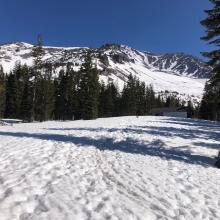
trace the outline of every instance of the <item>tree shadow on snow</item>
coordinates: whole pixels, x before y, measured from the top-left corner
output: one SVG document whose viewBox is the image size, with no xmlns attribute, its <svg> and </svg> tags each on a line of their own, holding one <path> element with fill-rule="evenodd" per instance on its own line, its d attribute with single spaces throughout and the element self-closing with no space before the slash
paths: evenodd
<svg viewBox="0 0 220 220">
<path fill-rule="evenodd" d="M 217 150 L 220 150 L 220 143 L 208 143 L 204 142 L 206 143 L 202 142 L 194 142 L 193 145 L 201 147 L 204 147 Z"/>
<path fill-rule="evenodd" d="M 202 128 L 208 129 L 210 128 L 220 130 L 220 122 L 215 121 L 211 121 L 205 120 L 197 119 L 181 118 L 172 117 L 163 119 L 161 119 L 166 121 L 166 123 L 170 124 L 174 124 L 190 126 Z"/>
<path fill-rule="evenodd" d="M 188 139 L 192 140 L 193 139 L 197 140 L 201 138 L 207 140 L 211 140 L 220 141 L 220 124 L 219 127 L 218 126 L 216 130 L 211 129 L 204 126 L 205 127 L 197 127 L 194 123 L 195 128 L 194 129 L 186 128 L 177 128 L 173 122 L 174 126 L 167 127 L 153 126 L 149 125 L 145 126 L 135 126 L 131 128 L 105 128 L 101 127 L 97 128 L 50 128 L 46 130 L 50 130 L 77 131 L 81 131 L 100 132 L 98 131 L 113 132 L 131 133 L 138 134 L 149 134 L 154 136 L 173 137 L 179 137 L 184 139 Z M 207 145 L 206 145 L 207 148 L 209 146 Z M 177 123 L 175 124 L 179 124 L 181 123 Z M 204 145 L 205 146 L 205 142 Z"/>
<path fill-rule="evenodd" d="M 137 130 L 141 130 L 144 132 L 155 135 L 167 136 L 176 137 L 180 137 L 184 139 L 196 139 L 201 138 L 207 140 L 214 140 L 219 141 L 220 139 L 220 131 L 215 131 L 208 129 L 197 129 L 199 128 L 191 129 L 184 128 L 168 127 L 149 126 L 142 126 L 137 128 L 139 129 Z"/>
<path fill-rule="evenodd" d="M 187 150 L 187 146 L 184 146 L 176 148 L 167 148 L 165 143 L 159 139 L 149 142 L 142 143 L 137 140 L 130 138 L 128 138 L 125 140 L 117 142 L 114 139 L 110 138 L 93 139 L 88 137 L 77 137 L 69 135 L 55 134 L 28 133 L 22 132 L 6 132 L 0 131 L 0 136 L 8 136 L 20 138 L 30 138 L 48 141 L 63 142 L 72 143 L 80 147 L 84 147 L 93 146 L 102 151 L 106 150 L 115 151 L 119 151 L 127 153 L 144 155 L 145 156 L 151 156 L 158 157 L 165 160 L 173 160 L 190 164 L 197 165 L 201 165 L 206 167 L 211 165 L 214 163 L 214 159 L 204 156 L 193 154 L 191 151 Z"/>
</svg>

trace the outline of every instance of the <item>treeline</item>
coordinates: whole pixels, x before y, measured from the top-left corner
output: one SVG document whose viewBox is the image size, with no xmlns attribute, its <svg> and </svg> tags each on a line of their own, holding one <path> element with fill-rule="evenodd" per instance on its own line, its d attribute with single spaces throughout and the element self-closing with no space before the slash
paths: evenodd
<svg viewBox="0 0 220 220">
<path fill-rule="evenodd" d="M 24 65 L 17 64 L 11 74 L 5 75 L 0 67 L 0 117 L 11 118 L 18 118 L 27 121 L 65 120 L 82 119 L 93 119 L 99 117 L 108 117 L 134 115 L 148 115 L 153 107 L 162 107 L 181 106 L 180 100 L 171 95 L 164 98 L 156 95 L 152 86 L 147 86 L 136 78 L 130 75 L 121 93 L 113 83 L 104 84 L 99 82 L 99 71 L 93 67 L 91 54 L 88 53 L 80 70 L 76 73 L 68 64 L 65 69 L 60 71 L 58 77 L 54 78 L 53 69 L 50 64 L 42 66 L 36 65 L 31 68 Z"/>
</svg>

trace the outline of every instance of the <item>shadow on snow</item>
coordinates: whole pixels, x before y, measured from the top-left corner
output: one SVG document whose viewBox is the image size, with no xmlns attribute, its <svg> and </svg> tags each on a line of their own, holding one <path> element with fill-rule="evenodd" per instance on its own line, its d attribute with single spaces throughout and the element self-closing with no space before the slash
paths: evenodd
<svg viewBox="0 0 220 220">
<path fill-rule="evenodd" d="M 1 131 L 0 136 L 8 136 L 24 138 L 32 138 L 41 140 L 72 143 L 80 147 L 84 147 L 93 146 L 102 151 L 106 150 L 115 151 L 115 150 L 127 153 L 144 155 L 145 156 L 151 156 L 158 157 L 165 160 L 173 160 L 196 165 L 209 166 L 214 163 L 214 159 L 209 157 L 194 154 L 189 150 L 187 150 L 187 146 L 181 146 L 177 148 L 166 148 L 166 144 L 162 140 L 158 139 L 151 142 L 140 143 L 140 141 L 129 138 L 125 140 L 117 142 L 111 138 L 94 139 L 87 137 L 76 137 L 71 135 L 53 134 L 32 133 L 18 132 L 7 132 Z M 151 130 L 144 130 L 143 132 L 156 135 L 166 135 L 167 137 L 167 132 L 174 132 L 168 128 L 146 127 Z M 127 132 L 131 132 L 134 130 L 137 132 L 137 129 L 128 129 L 130 128 L 122 129 L 111 129 L 100 128 L 96 129 L 78 128 L 67 129 L 70 130 L 86 130 L 99 131 L 102 129 L 104 129 L 109 132 L 118 131 Z M 64 128 L 56 129 L 57 130 L 67 130 Z M 161 131 L 161 129 L 165 129 L 165 131 Z M 143 131 L 139 129 L 140 133 Z"/>
<path fill-rule="evenodd" d="M 167 119 L 166 117 L 166 124 L 170 124 L 170 127 L 153 126 L 147 125 L 149 126 L 135 126 L 131 128 L 101 128 L 103 127 L 97 128 L 50 128 L 46 130 L 56 130 L 73 131 L 75 130 L 80 131 L 80 130 L 84 131 L 97 132 L 101 131 L 110 132 L 133 133 L 138 134 L 149 134 L 154 136 L 173 137 L 179 137 L 184 139 L 188 139 L 192 140 L 195 139 L 195 146 L 201 146 L 209 148 L 218 149 L 220 150 L 220 144 L 209 144 L 201 142 L 200 143 L 200 139 L 220 141 L 220 123 L 218 122 L 205 121 L 199 120 L 171 118 Z M 193 126 L 194 128 L 188 127 L 190 128 L 177 128 L 175 124 L 189 126 Z M 149 122 L 152 123 L 152 121 Z"/>
</svg>

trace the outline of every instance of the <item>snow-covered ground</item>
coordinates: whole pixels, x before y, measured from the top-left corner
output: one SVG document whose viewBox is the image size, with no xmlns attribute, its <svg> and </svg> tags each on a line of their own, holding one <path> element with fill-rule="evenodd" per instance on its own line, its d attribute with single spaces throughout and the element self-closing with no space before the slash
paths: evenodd
<svg viewBox="0 0 220 220">
<path fill-rule="evenodd" d="M 214 219 L 220 219 L 220 170 L 213 166 L 217 152 L 220 148 L 220 123 L 164 117 L 121 117 L 90 121 L 52 122 L 25 124 L 17 124 L 13 126 L 0 126 L 0 220 L 42 220 L 49 219 L 53 220 L 104 219 L 124 219 L 128 220 L 139 219 L 149 220 L 158 219 L 184 219 L 189 220 Z"/>
</svg>

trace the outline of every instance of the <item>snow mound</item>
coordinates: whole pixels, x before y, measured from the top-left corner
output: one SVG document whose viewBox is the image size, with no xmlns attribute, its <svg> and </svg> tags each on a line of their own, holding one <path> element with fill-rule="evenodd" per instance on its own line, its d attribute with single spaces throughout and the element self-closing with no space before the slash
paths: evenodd
<svg viewBox="0 0 220 220">
<path fill-rule="evenodd" d="M 206 121 L 163 117 L 121 117 L 88 121 L 56 122 L 34 123 L 0 127 L 0 220 L 42 220 L 51 219 L 56 220 L 89 219 L 101 220 L 106 219 L 184 219 L 190 220 L 211 219 L 220 219 L 220 171 L 214 167 L 215 157 L 220 147 L 220 124 Z"/>
</svg>

